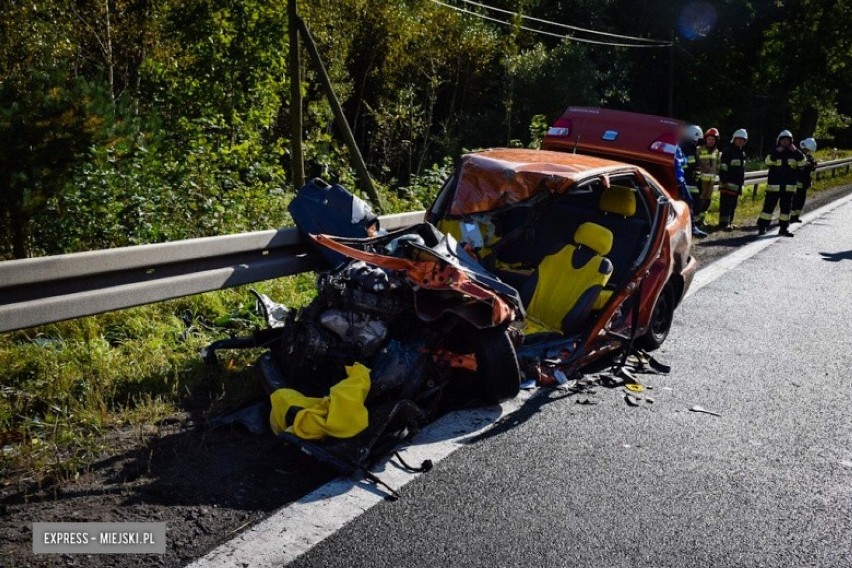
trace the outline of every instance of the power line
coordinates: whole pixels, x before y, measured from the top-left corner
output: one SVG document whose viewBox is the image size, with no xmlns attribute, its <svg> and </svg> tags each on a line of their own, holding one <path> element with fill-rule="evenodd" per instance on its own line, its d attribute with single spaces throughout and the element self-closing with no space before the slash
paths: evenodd
<svg viewBox="0 0 852 568">
<path fill-rule="evenodd" d="M 598 41 L 574 36 L 554 33 L 521 25 L 519 28 L 531 32 L 562 39 L 582 43 L 607 46 L 637 48 L 653 48 L 668 47 L 672 44 L 637 45 L 633 44 L 619 43 Z M 508 26 L 513 26 L 513 23 L 488 16 L 448 4 L 444 3 L 439 0 L 430 0 L 434 3 L 456 11 L 477 17 L 486 20 Z"/>
<path fill-rule="evenodd" d="M 591 34 L 641 42 L 656 44 L 656 46 L 665 47 L 671 46 L 671 42 L 617 34 L 588 29 L 538 18 L 483 4 L 470 0 L 461 0 L 463 3 L 514 16 L 519 16 L 524 19 L 575 31 Z"/>
</svg>

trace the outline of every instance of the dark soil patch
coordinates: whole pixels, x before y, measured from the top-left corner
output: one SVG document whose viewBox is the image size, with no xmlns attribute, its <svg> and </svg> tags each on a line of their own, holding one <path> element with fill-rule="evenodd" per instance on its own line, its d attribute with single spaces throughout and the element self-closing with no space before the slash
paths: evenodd
<svg viewBox="0 0 852 568">
<path fill-rule="evenodd" d="M 123 449 L 95 464 L 90 471 L 72 483 L 41 487 L 21 482 L 0 487 L 0 568 L 23 566 L 182 566 L 264 518 L 277 509 L 301 497 L 334 477 L 336 472 L 271 436 L 255 436 L 237 427 L 211 431 L 188 416 L 179 416 L 162 425 L 145 442 L 137 436 L 128 436 Z M 167 555 L 32 555 L 32 522 L 87 522 L 165 521 L 167 525 Z"/>
<path fill-rule="evenodd" d="M 143 434 L 126 431 L 115 433 L 114 451 L 73 482 L 41 487 L 21 481 L 0 480 L 0 521 L 0 568 L 63 566 L 182 566 L 266 517 L 275 510 L 294 501 L 333 478 L 336 472 L 271 436 L 255 436 L 238 427 L 208 431 L 200 412 L 174 417 Z M 162 555 L 32 555 L 32 522 L 166 521 L 167 525 L 167 553 Z M 756 234 L 755 219 L 739 219 L 741 228 L 732 232 L 712 231 L 710 237 L 696 242 L 692 252 L 701 265 L 706 265 L 753 240 Z M 809 199 L 806 212 L 852 192 L 852 184 L 815 193 Z"/>
</svg>

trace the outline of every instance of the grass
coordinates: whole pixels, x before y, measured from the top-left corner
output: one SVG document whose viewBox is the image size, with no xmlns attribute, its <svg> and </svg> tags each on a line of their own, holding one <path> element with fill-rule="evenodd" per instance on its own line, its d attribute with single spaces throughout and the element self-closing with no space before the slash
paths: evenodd
<svg viewBox="0 0 852 568">
<path fill-rule="evenodd" d="M 160 420 L 202 400 L 209 411 L 211 401 L 230 401 L 241 398 L 247 382 L 241 380 L 256 353 L 233 352 L 219 369 L 203 365 L 198 354 L 203 346 L 230 333 L 248 332 L 256 325 L 263 325 L 253 313 L 253 300 L 247 286 L 44 326 L 0 336 L 0 368 L 4 369 L 0 400 L 0 484 L 16 479 L 43 481 L 72 479 L 112 449 L 110 432 L 123 426 L 142 432 Z M 314 294 L 314 274 L 305 274 L 257 284 L 253 287 L 288 305 L 304 305 Z"/>
</svg>

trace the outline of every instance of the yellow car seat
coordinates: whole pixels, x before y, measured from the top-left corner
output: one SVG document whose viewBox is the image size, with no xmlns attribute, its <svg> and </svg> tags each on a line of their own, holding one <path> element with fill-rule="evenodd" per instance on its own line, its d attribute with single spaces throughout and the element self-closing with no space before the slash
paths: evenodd
<svg viewBox="0 0 852 568">
<path fill-rule="evenodd" d="M 596 223 L 585 222 L 578 227 L 571 242 L 555 253 L 544 257 L 520 292 L 527 309 L 527 316 L 524 329 L 525 333 L 554 332 L 569 334 L 579 330 L 592 310 L 598 297 L 612 274 L 612 264 L 604 255 L 610 252 L 613 240 L 612 232 Z"/>
</svg>

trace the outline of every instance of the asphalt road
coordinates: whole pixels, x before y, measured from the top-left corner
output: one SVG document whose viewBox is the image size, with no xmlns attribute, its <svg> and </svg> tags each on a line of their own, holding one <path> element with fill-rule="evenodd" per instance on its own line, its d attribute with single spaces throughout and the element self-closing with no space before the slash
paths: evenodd
<svg viewBox="0 0 852 568">
<path fill-rule="evenodd" d="M 507 566 L 672 566 L 852 566 L 852 289 L 852 201 L 840 208 L 769 247 L 687 298 L 677 313 L 673 331 L 659 356 L 674 367 L 670 376 L 641 376 L 655 402 L 635 407 L 626 406 L 620 390 L 598 389 L 595 405 L 581 405 L 552 391 L 529 400 L 507 427 L 493 429 L 403 488 L 403 499 L 377 505 L 292 563 L 292 567 Z M 696 404 L 720 413 L 720 417 L 688 411 Z"/>
</svg>

